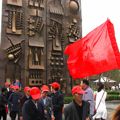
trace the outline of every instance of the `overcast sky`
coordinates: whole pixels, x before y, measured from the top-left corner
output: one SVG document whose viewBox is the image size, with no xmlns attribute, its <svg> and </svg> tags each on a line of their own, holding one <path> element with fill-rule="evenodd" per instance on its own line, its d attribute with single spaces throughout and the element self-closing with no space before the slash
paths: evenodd
<svg viewBox="0 0 120 120">
<path fill-rule="evenodd" d="M 120 50 L 120 0 L 82 0 L 82 18 L 83 16 L 82 20 L 83 32 L 83 36 L 85 36 L 85 35 L 96 27 L 98 26 L 107 20 L 108 17 L 114 25 L 116 38 L 119 48 Z"/>
<path fill-rule="evenodd" d="M 119 2 L 120 0 L 81 0 L 82 2 L 82 16 L 83 36 L 84 36 L 96 27 L 98 26 L 107 20 L 107 18 L 109 18 L 113 24 L 114 24 L 116 37 L 119 48 L 120 50 L 120 6 Z M 0 20 L 1 18 L 1 13 L 2 9 L 1 11 L 2 0 L 0 0 Z M 1 27 L 1 22 L 0 25 Z"/>
</svg>

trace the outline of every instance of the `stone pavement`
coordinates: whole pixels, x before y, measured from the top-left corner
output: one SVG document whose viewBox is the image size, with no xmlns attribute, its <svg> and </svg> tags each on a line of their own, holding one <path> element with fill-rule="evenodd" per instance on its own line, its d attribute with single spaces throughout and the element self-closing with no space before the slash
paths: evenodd
<svg viewBox="0 0 120 120">
<path fill-rule="evenodd" d="M 120 101 L 107 101 L 106 103 L 108 112 L 108 116 L 107 120 L 111 120 L 112 115 L 115 109 L 120 103 Z M 10 120 L 9 114 L 7 120 Z"/>
<path fill-rule="evenodd" d="M 118 101 L 107 101 L 106 104 L 107 104 L 108 116 L 107 120 L 111 120 L 112 116 L 114 112 L 114 111 L 119 104 L 120 106 L 120 101 L 116 100 Z"/>
</svg>

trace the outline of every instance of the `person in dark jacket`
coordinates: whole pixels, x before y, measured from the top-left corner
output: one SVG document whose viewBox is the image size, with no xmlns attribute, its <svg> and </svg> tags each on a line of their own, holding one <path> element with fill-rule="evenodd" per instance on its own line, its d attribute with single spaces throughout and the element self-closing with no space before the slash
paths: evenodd
<svg viewBox="0 0 120 120">
<path fill-rule="evenodd" d="M 8 92 L 10 89 L 10 82 L 5 82 L 5 84 L 4 85 Z"/>
<path fill-rule="evenodd" d="M 84 93 L 85 93 L 79 85 L 75 86 L 72 88 L 73 102 L 72 102 L 64 108 L 64 114 L 65 120 L 90 120 L 89 117 L 89 111 L 90 113 L 89 107 L 89 103 L 85 101 L 82 100 L 82 97 Z"/>
<path fill-rule="evenodd" d="M 26 101 L 30 99 L 30 89 L 32 89 L 28 86 L 27 85 L 24 89 L 24 93 L 22 97 L 20 99 L 20 120 L 22 120 L 23 119 L 22 114 L 22 109 L 25 102 Z"/>
<path fill-rule="evenodd" d="M 39 101 L 40 97 L 40 92 L 39 88 L 35 87 L 32 87 L 30 91 L 30 93 L 31 99 L 28 100 L 24 103 L 22 111 L 23 119 L 24 120 L 45 120 L 44 114 L 44 110 L 43 103 L 42 105 Z"/>
<path fill-rule="evenodd" d="M 15 120 L 17 115 L 18 115 L 18 120 L 20 119 L 19 113 L 20 107 L 20 96 L 21 98 L 19 91 L 19 87 L 17 86 L 12 87 L 14 88 L 14 92 L 10 95 L 8 100 L 10 105 L 10 114 L 11 120 Z"/>
<path fill-rule="evenodd" d="M 9 88 L 9 91 L 7 91 L 6 95 L 7 97 L 8 105 L 8 109 L 10 112 L 10 105 L 9 100 L 8 100 L 10 96 L 14 91 L 14 86 L 11 84 Z"/>
<path fill-rule="evenodd" d="M 1 120 L 1 117 L 3 117 L 3 120 L 6 120 L 7 118 L 7 113 L 6 109 L 7 103 L 6 93 L 7 89 L 6 88 L 2 88 L 1 90 L 0 101 L 0 120 Z"/>
<path fill-rule="evenodd" d="M 60 87 L 59 83 L 55 82 L 52 82 L 54 83 L 50 84 L 52 88 L 52 94 L 51 95 L 53 107 L 53 111 L 55 119 L 56 120 L 62 120 L 62 115 L 64 103 L 64 97 L 62 93 L 60 91 Z"/>
</svg>

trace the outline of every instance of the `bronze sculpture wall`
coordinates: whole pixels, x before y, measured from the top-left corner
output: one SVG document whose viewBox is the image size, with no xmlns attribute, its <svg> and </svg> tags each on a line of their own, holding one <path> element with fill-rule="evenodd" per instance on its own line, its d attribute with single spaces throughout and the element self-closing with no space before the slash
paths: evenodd
<svg viewBox="0 0 120 120">
<path fill-rule="evenodd" d="M 66 63 L 66 59 L 63 53 L 65 46 L 76 41 L 76 40 L 82 36 L 82 29 L 81 8 L 81 4 L 80 0 L 3 0 L 2 19 L 2 37 L 1 48 L 5 51 L 4 55 L 5 65 L 3 65 L 3 72 L 2 76 L 4 77 L 1 79 L 5 81 L 9 79 L 12 83 L 16 79 L 20 79 L 23 84 L 31 85 L 31 86 L 35 85 L 37 86 L 43 84 L 47 84 L 56 81 L 63 83 L 67 81 L 69 82 L 70 77 L 67 71 Z"/>
</svg>

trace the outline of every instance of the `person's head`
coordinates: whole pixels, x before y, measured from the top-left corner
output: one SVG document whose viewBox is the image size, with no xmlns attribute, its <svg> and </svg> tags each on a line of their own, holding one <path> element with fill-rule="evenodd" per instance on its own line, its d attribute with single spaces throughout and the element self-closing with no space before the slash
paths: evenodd
<svg viewBox="0 0 120 120">
<path fill-rule="evenodd" d="M 10 83 L 9 82 L 5 82 L 5 86 L 6 88 L 10 87 Z"/>
<path fill-rule="evenodd" d="M 2 89 L 1 87 L 1 93 L 4 94 L 8 91 L 7 90 L 4 86 Z"/>
<path fill-rule="evenodd" d="M 87 89 L 89 85 L 89 81 L 86 79 L 83 80 L 82 88 L 85 90 Z"/>
<path fill-rule="evenodd" d="M 19 83 L 20 81 L 21 80 L 17 79 L 16 78 L 15 83 Z"/>
<path fill-rule="evenodd" d="M 82 101 L 83 94 L 85 94 L 85 92 L 80 85 L 77 85 L 73 87 L 72 90 L 73 99 L 78 103 L 81 103 Z"/>
<path fill-rule="evenodd" d="M 10 86 L 10 90 L 13 91 L 14 91 L 14 85 L 12 83 Z"/>
<path fill-rule="evenodd" d="M 120 120 L 120 104 L 115 110 L 115 111 L 112 117 L 112 120 Z"/>
<path fill-rule="evenodd" d="M 48 94 L 49 90 L 50 91 L 48 86 L 47 85 L 43 85 L 41 88 L 42 97 L 45 98 Z"/>
<path fill-rule="evenodd" d="M 104 90 L 104 84 L 100 82 L 99 84 L 98 82 L 98 92 L 100 92 L 103 88 Z"/>
<path fill-rule="evenodd" d="M 20 90 L 19 86 L 15 85 L 14 87 L 13 85 L 14 92 L 19 92 L 19 88 Z"/>
<path fill-rule="evenodd" d="M 32 89 L 28 86 L 27 85 L 24 89 L 24 93 L 28 96 L 30 96 L 30 89 Z"/>
<path fill-rule="evenodd" d="M 60 88 L 60 84 L 56 82 L 54 82 L 51 84 L 50 85 L 52 89 L 51 91 L 54 92 L 58 91 Z"/>
<path fill-rule="evenodd" d="M 32 100 L 36 101 L 40 99 L 40 97 L 41 93 L 39 88 L 37 87 L 32 87 L 30 91 L 30 95 L 32 99 Z"/>
</svg>

